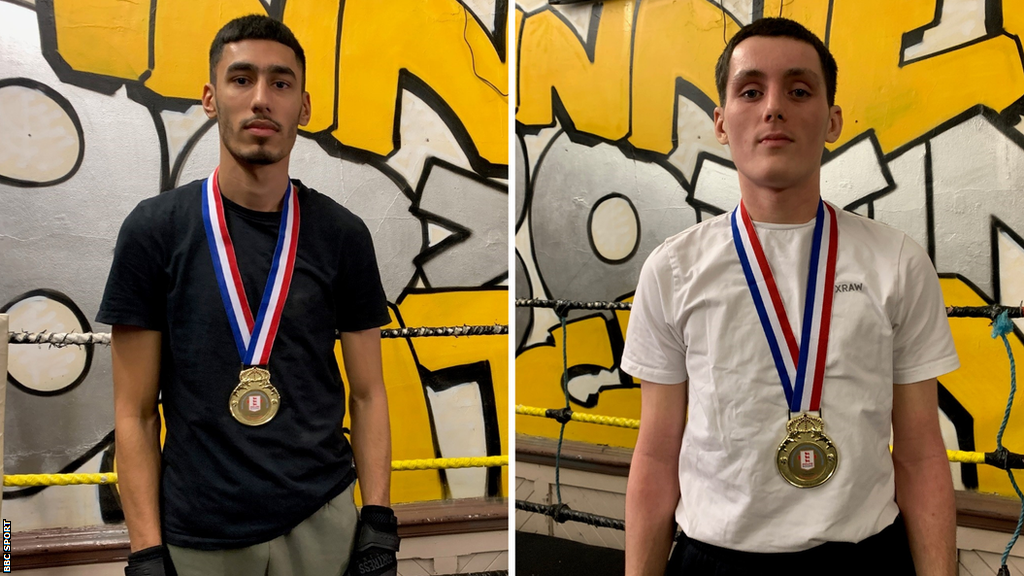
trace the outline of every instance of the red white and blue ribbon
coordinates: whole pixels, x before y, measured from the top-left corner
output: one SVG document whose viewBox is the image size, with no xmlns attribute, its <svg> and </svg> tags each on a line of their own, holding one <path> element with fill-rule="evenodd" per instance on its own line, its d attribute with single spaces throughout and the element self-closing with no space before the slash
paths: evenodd
<svg viewBox="0 0 1024 576">
<path fill-rule="evenodd" d="M 757 236 L 754 226 L 742 202 L 731 214 L 731 220 L 734 243 L 760 320 L 790 407 L 791 412 L 819 411 L 831 320 L 838 241 L 837 215 L 834 208 L 819 199 L 812 244 L 800 342 L 796 340 L 770 267 Z"/>
<path fill-rule="evenodd" d="M 243 364 L 249 366 L 266 365 L 277 334 L 281 316 L 290 286 L 297 248 L 300 215 L 298 199 L 290 182 L 284 196 L 282 218 L 275 252 L 257 316 L 252 315 L 238 268 L 233 245 L 228 230 L 218 180 L 218 167 L 203 184 L 203 217 L 215 273 L 234 338 Z"/>
</svg>

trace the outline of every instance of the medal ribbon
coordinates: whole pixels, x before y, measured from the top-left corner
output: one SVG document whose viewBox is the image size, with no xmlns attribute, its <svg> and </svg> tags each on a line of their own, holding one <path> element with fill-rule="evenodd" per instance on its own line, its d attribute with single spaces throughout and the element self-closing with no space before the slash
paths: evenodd
<svg viewBox="0 0 1024 576">
<path fill-rule="evenodd" d="M 831 319 L 838 240 L 837 216 L 834 208 L 819 199 L 813 236 L 800 343 L 796 341 L 776 283 L 752 222 L 742 202 L 731 214 L 731 221 L 734 243 L 764 332 L 786 395 L 791 412 L 819 411 Z"/>
<path fill-rule="evenodd" d="M 266 365 L 277 334 L 280 319 L 290 286 L 296 256 L 299 227 L 299 203 L 290 181 L 284 195 L 282 220 L 271 268 L 258 313 L 254 319 L 250 309 L 238 268 L 233 245 L 228 230 L 217 177 L 219 168 L 203 183 L 203 217 L 215 273 L 234 338 L 243 364 L 249 366 Z"/>
</svg>

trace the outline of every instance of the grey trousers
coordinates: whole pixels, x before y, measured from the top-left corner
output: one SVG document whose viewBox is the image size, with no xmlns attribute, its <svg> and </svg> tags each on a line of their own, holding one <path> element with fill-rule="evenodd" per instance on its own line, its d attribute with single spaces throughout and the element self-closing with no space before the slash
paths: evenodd
<svg viewBox="0 0 1024 576">
<path fill-rule="evenodd" d="M 287 533 L 270 541 L 239 549 L 205 551 L 167 545 L 178 576 L 339 576 L 345 572 L 355 541 L 358 517 L 353 498 L 354 484 Z"/>
</svg>

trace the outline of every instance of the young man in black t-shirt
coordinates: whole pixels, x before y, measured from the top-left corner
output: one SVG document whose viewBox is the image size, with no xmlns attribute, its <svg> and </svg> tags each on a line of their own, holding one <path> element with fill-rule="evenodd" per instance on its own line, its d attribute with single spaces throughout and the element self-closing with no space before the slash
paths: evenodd
<svg viewBox="0 0 1024 576">
<path fill-rule="evenodd" d="M 210 49 L 211 82 L 203 88 L 203 108 L 219 122 L 220 165 L 210 177 L 142 201 L 123 223 L 97 321 L 113 325 L 112 347 L 119 488 L 132 548 L 127 576 L 250 574 L 294 575 L 395 574 L 398 543 L 396 520 L 389 506 L 390 438 L 387 399 L 382 375 L 379 327 L 391 321 L 368 230 L 359 218 L 329 198 L 288 178 L 289 157 L 299 128 L 311 117 L 303 50 L 284 24 L 256 14 L 231 21 L 219 32 Z M 339 331 L 349 382 L 352 446 L 339 431 L 345 410 L 345 390 L 333 351 Z M 357 468 L 364 505 L 359 525 L 352 497 Z M 161 455 L 158 395 L 168 428 Z"/>
</svg>

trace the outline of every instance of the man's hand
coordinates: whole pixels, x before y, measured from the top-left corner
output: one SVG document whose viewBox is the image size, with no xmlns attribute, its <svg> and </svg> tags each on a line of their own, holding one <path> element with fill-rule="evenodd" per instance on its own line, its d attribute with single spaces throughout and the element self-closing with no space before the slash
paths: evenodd
<svg viewBox="0 0 1024 576">
<path fill-rule="evenodd" d="M 355 548 L 350 559 L 348 572 L 349 576 L 395 576 L 397 572 L 397 552 L 399 548 L 400 539 L 397 533 L 397 520 L 391 508 L 381 506 L 367 505 L 361 509 L 361 519 Z"/>
<path fill-rule="evenodd" d="M 955 505 L 951 475 L 938 420 L 937 385 L 935 378 L 918 383 L 894 385 L 892 420 L 893 430 L 893 459 L 895 474 L 896 500 L 905 520 L 908 538 L 917 574 L 921 576 L 953 576 L 957 571 Z"/>
<path fill-rule="evenodd" d="M 685 382 L 677 385 L 665 385 L 641 381 L 641 423 L 627 482 L 625 520 L 626 529 L 625 536 L 626 576 L 661 575 L 665 572 L 673 535 L 674 512 L 680 496 L 678 474 L 679 456 L 683 435 L 687 405 L 687 386 Z"/>
<path fill-rule="evenodd" d="M 125 576 L 175 576 L 176 573 L 167 550 L 165 546 L 161 545 L 144 549 L 130 554 L 127 559 L 128 563 L 125 569 Z"/>
</svg>

